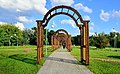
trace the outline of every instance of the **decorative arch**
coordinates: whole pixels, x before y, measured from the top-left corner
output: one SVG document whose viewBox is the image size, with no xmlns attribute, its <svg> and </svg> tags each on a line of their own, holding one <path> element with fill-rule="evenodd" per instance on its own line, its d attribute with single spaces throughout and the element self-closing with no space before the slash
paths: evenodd
<svg viewBox="0 0 120 74">
<path fill-rule="evenodd" d="M 61 29 L 57 30 L 55 33 L 54 31 L 54 35 L 55 35 L 61 31 L 63 32 L 68 36 L 69 35 L 67 31 L 63 29 Z"/>
<path fill-rule="evenodd" d="M 40 22 L 44 23 L 43 26 L 44 27 L 46 27 L 51 18 L 57 15 L 63 14 L 68 16 L 71 17 L 75 22 L 77 27 L 78 26 L 79 28 L 80 24 L 79 25 L 78 20 L 83 23 L 83 20 L 81 16 L 78 11 L 73 8 L 69 6 L 61 5 L 62 6 L 57 6 L 49 10 L 45 15 L 42 21 Z M 71 10 L 73 13 L 72 15 L 70 12 Z M 77 20 L 75 16 L 75 14 L 77 16 Z M 63 10 L 68 10 L 66 11 Z M 58 12 L 58 10 L 59 10 L 59 11 Z"/>
<path fill-rule="evenodd" d="M 40 59 L 44 56 L 43 53 L 43 43 L 44 33 L 43 35 L 44 29 L 47 25 L 51 18 L 57 15 L 64 14 L 62 15 L 66 15 L 72 18 L 74 21 L 76 25 L 79 29 L 80 30 L 81 42 L 81 58 L 80 58 L 82 63 L 89 64 L 89 28 L 88 23 L 91 21 L 87 20 L 83 20 L 81 16 L 78 11 L 73 8 L 69 6 L 61 5 L 62 6 L 58 6 L 54 7 L 47 12 L 44 16 L 43 20 L 36 20 L 37 24 L 37 61 L 38 65 L 40 63 Z"/>
<path fill-rule="evenodd" d="M 59 30 L 57 30 L 56 32 L 54 32 L 54 34 L 52 35 L 52 37 L 51 37 L 51 44 L 52 44 L 52 47 L 54 51 L 56 48 L 60 47 L 61 42 L 63 44 L 64 43 L 66 44 L 66 48 L 67 48 L 67 50 L 70 52 L 71 51 L 71 45 L 72 45 L 72 42 L 71 42 L 71 35 L 68 34 L 68 32 L 65 30 L 64 29 L 59 29 Z M 63 32 L 63 33 L 59 33 L 59 32 Z M 64 33 L 65 33 L 65 34 Z"/>
</svg>

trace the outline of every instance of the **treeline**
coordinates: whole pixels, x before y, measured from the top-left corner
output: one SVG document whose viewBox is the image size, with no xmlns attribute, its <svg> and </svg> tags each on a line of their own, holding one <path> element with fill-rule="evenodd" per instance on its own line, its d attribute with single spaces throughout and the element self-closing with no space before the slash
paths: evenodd
<svg viewBox="0 0 120 74">
<path fill-rule="evenodd" d="M 1 24 L 0 27 L 0 46 L 10 46 L 25 45 L 36 45 L 37 43 L 37 29 L 38 28 L 34 27 L 30 29 L 24 29 L 22 32 L 19 28 L 18 30 L 18 27 L 15 26 L 10 24 Z M 53 30 L 49 31 L 47 29 L 47 44 L 51 44 L 51 35 L 55 32 Z M 44 45 L 46 41 L 46 28 L 44 31 Z"/>
<path fill-rule="evenodd" d="M 10 46 L 25 45 L 36 45 L 37 43 L 37 29 L 38 28 L 34 27 L 30 29 L 25 29 L 22 31 L 15 26 L 10 24 L 2 24 L 4 25 L 0 25 L 0 46 Z M 96 46 L 98 48 L 104 48 L 108 46 L 111 47 L 120 47 L 120 33 L 112 32 L 108 33 L 110 34 L 100 33 L 101 34 L 94 33 L 96 34 L 89 37 L 90 46 Z M 52 30 L 46 29 L 48 30 L 44 29 L 44 44 L 48 43 L 46 44 L 51 45 L 51 35 L 53 35 L 54 31 Z M 73 45 L 80 45 L 81 40 L 80 35 L 76 35 L 78 36 L 73 36 L 71 39 Z M 47 34 L 47 40 L 46 37 L 46 32 Z"/>
<path fill-rule="evenodd" d="M 110 32 L 109 34 L 105 34 L 104 32 L 99 34 L 95 33 L 96 34 L 89 37 L 89 42 L 90 46 L 96 46 L 98 48 L 113 47 L 120 48 L 120 33 L 116 32 Z M 81 42 L 80 37 L 80 35 L 78 35 L 73 37 L 72 38 L 72 44 L 75 45 L 80 45 L 80 40 Z"/>
</svg>

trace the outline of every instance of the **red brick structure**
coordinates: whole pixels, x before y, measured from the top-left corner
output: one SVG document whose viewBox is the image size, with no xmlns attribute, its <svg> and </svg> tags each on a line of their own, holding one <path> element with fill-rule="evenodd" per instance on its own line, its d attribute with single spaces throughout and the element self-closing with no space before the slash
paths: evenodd
<svg viewBox="0 0 120 74">
<path fill-rule="evenodd" d="M 76 25 L 79 29 L 80 30 L 81 42 L 81 58 L 80 58 L 82 63 L 89 64 L 89 25 L 88 27 L 89 20 L 83 20 L 81 15 L 80 15 L 78 11 L 73 8 L 69 6 L 68 6 L 60 5 L 62 6 L 58 6 L 54 7 L 47 12 L 44 16 L 43 20 L 39 20 L 35 21 L 37 22 L 37 61 L 38 65 L 40 63 L 40 59 L 44 56 L 43 53 L 43 42 L 44 38 L 43 40 L 44 35 L 43 34 L 44 28 L 45 28 L 52 17 L 56 16 L 61 14 L 66 15 L 72 18 L 74 21 Z M 53 42 L 54 40 L 57 44 L 56 40 L 56 37 L 54 37 Z M 70 40 L 69 41 L 70 37 L 70 35 L 68 40 L 69 42 Z M 68 47 L 69 49 L 69 46 Z"/>
<path fill-rule="evenodd" d="M 68 50 L 70 52 L 72 48 L 71 47 L 72 44 L 71 39 L 71 35 L 67 34 L 69 33 L 63 29 L 60 29 L 55 32 L 54 33 L 51 38 L 51 42 L 53 50 L 55 50 L 55 49 L 60 47 L 62 44 L 66 44 L 66 47 Z M 61 32 L 63 33 L 60 33 Z"/>
</svg>

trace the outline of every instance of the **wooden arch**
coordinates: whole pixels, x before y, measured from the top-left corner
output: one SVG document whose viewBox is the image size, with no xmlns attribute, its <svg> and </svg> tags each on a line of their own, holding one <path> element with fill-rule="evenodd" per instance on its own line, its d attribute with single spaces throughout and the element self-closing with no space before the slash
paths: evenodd
<svg viewBox="0 0 120 74">
<path fill-rule="evenodd" d="M 69 6 L 61 5 L 62 6 L 58 6 L 54 7 L 47 12 L 44 16 L 43 20 L 36 20 L 37 24 L 37 61 L 38 65 L 40 63 L 40 59 L 44 56 L 43 53 L 43 42 L 44 38 L 43 40 L 44 37 L 43 32 L 44 34 L 44 29 L 47 25 L 51 18 L 57 15 L 63 14 L 68 16 L 72 18 L 76 24 L 77 28 L 78 27 L 80 31 L 81 41 L 81 62 L 87 64 L 89 64 L 89 25 L 88 27 L 89 20 L 83 20 L 81 16 L 78 11 L 73 8 Z"/>
<path fill-rule="evenodd" d="M 55 32 L 54 33 L 51 38 L 51 42 L 53 50 L 59 47 L 60 47 L 60 42 L 62 42 L 63 44 L 63 41 L 66 45 L 67 50 L 70 52 L 71 50 L 71 46 L 72 44 L 71 39 L 71 35 L 69 35 L 67 31 L 63 29 L 60 29 Z M 61 37 L 58 35 L 64 35 L 64 37 L 63 36 Z M 63 33 L 58 33 L 60 32 L 65 32 Z M 64 33 L 65 33 L 66 34 L 64 34 Z"/>
</svg>

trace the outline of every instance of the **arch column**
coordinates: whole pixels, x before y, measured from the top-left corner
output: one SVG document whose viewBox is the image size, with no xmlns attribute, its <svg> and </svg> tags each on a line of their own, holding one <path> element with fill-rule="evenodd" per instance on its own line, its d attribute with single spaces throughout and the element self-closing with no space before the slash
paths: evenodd
<svg viewBox="0 0 120 74">
<path fill-rule="evenodd" d="M 56 36 L 54 34 L 53 39 L 53 50 L 57 49 L 56 48 Z"/>
<path fill-rule="evenodd" d="M 83 22 L 84 26 L 83 24 L 80 29 L 81 30 L 80 34 L 81 32 L 81 61 L 82 63 L 85 62 L 85 64 L 89 64 L 89 30 L 88 25 L 89 21 L 85 21 Z"/>
<path fill-rule="evenodd" d="M 43 35 L 44 29 L 42 25 L 42 22 L 41 21 L 37 21 L 37 64 L 40 64 L 40 59 L 44 56 L 43 51 Z"/>
<path fill-rule="evenodd" d="M 71 36 L 69 34 L 68 39 L 68 49 L 70 53 L 71 50 Z"/>
<path fill-rule="evenodd" d="M 69 52 L 69 40 L 68 42 L 69 38 L 66 38 L 66 47 L 68 50 Z"/>
<path fill-rule="evenodd" d="M 85 55 L 86 59 L 86 64 L 89 64 L 89 24 L 88 26 L 89 21 L 84 21 L 85 30 L 86 40 L 85 38 L 86 42 L 86 57 Z"/>
</svg>

